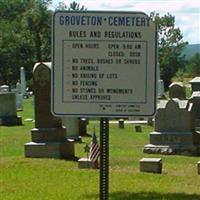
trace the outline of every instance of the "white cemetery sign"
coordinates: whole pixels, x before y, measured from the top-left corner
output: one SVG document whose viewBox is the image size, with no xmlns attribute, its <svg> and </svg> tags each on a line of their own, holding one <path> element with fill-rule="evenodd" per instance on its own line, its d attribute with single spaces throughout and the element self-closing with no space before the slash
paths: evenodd
<svg viewBox="0 0 200 200">
<path fill-rule="evenodd" d="M 130 116 L 143 116 L 154 115 L 156 108 L 156 74 L 157 52 L 157 44 L 156 29 L 155 25 L 145 13 L 139 12 L 96 12 L 94 11 L 88 12 L 56 11 L 53 16 L 52 55 L 53 60 L 52 77 L 52 113 L 57 116 L 61 116 L 65 115 L 72 116 L 105 117 L 112 117 L 117 116 L 121 117 Z"/>
</svg>

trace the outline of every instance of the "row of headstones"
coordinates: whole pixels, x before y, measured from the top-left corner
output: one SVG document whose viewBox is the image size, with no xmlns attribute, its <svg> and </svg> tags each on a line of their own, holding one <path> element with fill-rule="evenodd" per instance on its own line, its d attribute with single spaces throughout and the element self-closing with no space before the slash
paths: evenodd
<svg viewBox="0 0 200 200">
<path fill-rule="evenodd" d="M 34 68 L 33 73 L 34 84 L 35 90 L 35 128 L 31 132 L 32 138 L 32 142 L 26 145 L 25 146 L 25 152 L 26 156 L 37 156 L 35 157 L 51 156 L 55 154 L 54 150 L 60 152 L 56 156 L 60 157 L 67 156 L 61 151 L 66 152 L 67 146 L 69 146 L 68 150 L 72 156 L 74 151 L 70 150 L 72 145 L 69 140 L 66 140 L 66 127 L 68 128 L 73 126 L 72 124 L 77 122 L 68 121 L 68 125 L 64 128 L 62 125 L 61 120 L 56 118 L 52 116 L 50 109 L 50 79 L 51 63 L 37 63 Z M 193 133 L 193 127 L 192 125 L 194 121 L 191 117 L 193 114 L 194 108 L 193 104 L 187 101 L 179 102 L 182 100 L 172 99 L 167 102 L 162 102 L 160 108 L 158 109 L 158 113 L 162 113 L 156 115 L 155 129 L 156 133 L 150 134 L 150 146 L 146 146 L 145 148 L 149 153 L 149 149 L 155 149 L 157 150 L 152 152 L 158 152 L 158 143 L 163 145 L 162 142 L 167 142 L 176 146 L 178 145 L 184 146 L 190 146 L 190 150 L 194 149 L 193 140 L 198 144 L 199 139 L 199 135 Z M 165 145 L 160 150 L 169 153 L 172 149 Z M 181 135 L 176 132 L 187 132 Z M 178 130 L 176 126 L 180 126 L 182 129 Z M 49 149 L 54 149 L 53 152 L 49 152 Z M 171 134 L 162 134 L 165 132 L 169 133 Z M 156 145 L 152 142 L 157 142 Z M 197 109 L 199 104 L 197 102 Z M 174 116 L 176 121 L 173 120 Z M 186 145 L 185 144 L 186 140 L 187 141 Z"/>
<path fill-rule="evenodd" d="M 66 133 L 65 128 L 70 128 L 75 121 L 70 121 L 70 119 L 64 128 L 60 119 L 53 116 L 50 110 L 50 83 L 51 63 L 37 63 L 34 68 L 33 74 L 35 101 L 35 129 L 31 130 L 32 142 L 25 144 L 25 155 L 28 157 L 63 157 L 74 156 L 74 143 L 66 139 Z M 194 112 L 197 108 L 199 104 L 195 107 L 196 103 L 186 100 L 182 100 L 175 98 L 175 99 L 170 96 L 170 100 L 161 101 L 155 119 L 155 132 L 150 134 L 150 144 L 145 146 L 144 152 L 152 152 L 177 153 L 177 151 L 193 153 L 198 154 L 199 150 L 198 150 L 200 142 L 199 135 L 194 130 Z M 173 84 L 171 88 L 176 88 L 177 84 Z M 175 92 L 176 96 L 179 92 Z"/>
<path fill-rule="evenodd" d="M 22 118 L 19 116 L 17 116 L 17 111 L 19 111 L 23 110 L 23 99 L 26 94 L 26 86 L 25 71 L 23 67 L 21 67 L 20 70 L 20 82 L 18 81 L 15 89 L 11 90 L 8 85 L 1 85 L 0 88 L 0 125 L 22 125 Z"/>
<path fill-rule="evenodd" d="M 169 90 L 169 100 L 161 100 L 158 106 L 156 115 L 155 116 L 155 131 L 151 132 L 149 136 L 150 143 L 144 147 L 144 152 L 147 153 L 177 154 L 196 155 L 200 155 L 200 93 L 200 77 L 196 77 L 190 81 L 192 90 L 192 94 L 190 98 L 186 100 L 185 89 L 182 83 L 171 83 Z"/>
<path fill-rule="evenodd" d="M 186 100 L 186 95 L 185 88 L 183 84 L 178 82 L 172 83 L 169 87 L 169 99 L 161 100 L 158 106 L 157 113 L 154 120 L 153 122 L 153 118 L 149 118 L 146 122 L 149 126 L 154 124 L 155 128 L 155 131 L 150 133 L 150 144 L 144 146 L 144 153 L 151 153 L 174 154 L 185 154 L 200 155 L 200 77 L 196 77 L 190 81 L 192 90 L 192 94 L 190 98 Z M 124 119 L 119 119 L 118 124 L 119 128 L 124 128 Z M 135 132 L 141 132 L 141 125 L 135 125 Z"/>
<path fill-rule="evenodd" d="M 50 107 L 50 81 L 51 67 L 51 63 L 37 63 L 34 67 L 33 72 L 33 76 L 35 104 L 35 128 L 31 130 L 32 141 L 26 144 L 25 145 L 25 155 L 28 157 L 74 157 L 74 145 L 73 140 L 66 139 L 66 127 L 67 129 L 68 137 L 71 132 L 72 133 L 71 137 L 74 137 L 74 132 L 78 132 L 77 129 L 77 119 L 73 118 L 60 119 L 55 117 L 51 114 Z"/>
</svg>

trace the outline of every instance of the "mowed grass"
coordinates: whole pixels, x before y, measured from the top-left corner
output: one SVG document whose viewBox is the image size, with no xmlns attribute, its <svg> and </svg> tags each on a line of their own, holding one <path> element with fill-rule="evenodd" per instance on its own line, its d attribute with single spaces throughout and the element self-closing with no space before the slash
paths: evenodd
<svg viewBox="0 0 200 200">
<path fill-rule="evenodd" d="M 185 156 L 168 156 L 152 154 L 143 154 L 143 146 L 148 143 L 148 133 L 152 131 L 153 127 L 142 126 L 142 133 L 138 133 L 134 132 L 134 127 L 130 124 L 126 124 L 124 129 L 119 129 L 117 124 L 110 124 L 110 181 L 110 200 L 200 200 L 200 175 L 197 175 L 197 163 L 200 159 L 199 157 Z M 25 122 L 24 119 L 29 118 L 34 118 L 33 111 L 32 100 L 31 98 L 24 101 L 24 111 L 17 113 L 23 117 L 23 126 L 6 127 L 0 126 L 0 199 L 5 200 L 87 200 L 99 199 L 99 170 L 94 170 L 78 169 L 78 162 L 72 161 L 57 159 L 33 159 L 24 157 L 24 144 L 31 141 L 30 131 L 34 126 L 34 122 Z M 139 173 L 139 160 L 143 157 L 161 157 L 163 161 L 163 174 Z M 80 144 L 76 144 L 75 148 L 77 157 L 86 157 L 83 147 L 90 142 L 91 138 L 87 137 L 83 138 L 85 143 Z M 94 125 L 98 136 L 99 128 L 99 121 L 90 121 L 88 128 L 88 133 L 92 134 Z"/>
</svg>

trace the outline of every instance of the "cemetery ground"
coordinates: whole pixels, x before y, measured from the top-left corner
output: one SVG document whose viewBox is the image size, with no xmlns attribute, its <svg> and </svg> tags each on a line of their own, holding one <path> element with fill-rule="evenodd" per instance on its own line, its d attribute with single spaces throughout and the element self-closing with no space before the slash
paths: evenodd
<svg viewBox="0 0 200 200">
<path fill-rule="evenodd" d="M 199 157 L 187 156 L 148 154 L 143 153 L 143 146 L 148 143 L 148 135 L 153 129 L 153 127 L 142 125 L 142 133 L 135 133 L 133 124 L 125 124 L 125 129 L 119 129 L 117 124 L 110 124 L 110 192 L 110 200 L 200 200 L 200 177 L 197 173 L 197 163 L 200 159 Z M 24 119 L 30 118 L 34 118 L 32 102 L 32 98 L 24 100 L 24 111 L 18 113 L 23 119 L 23 126 L 13 126 L 9 127 L 3 126 L 0 127 L 0 199 L 5 200 L 73 200 L 98 199 L 99 187 L 99 170 L 95 170 L 79 169 L 77 161 L 72 161 L 57 159 L 36 159 L 24 157 L 24 144 L 30 141 L 30 130 L 34 127 L 34 123 L 29 121 L 24 121 Z M 143 173 L 139 172 L 139 160 L 144 157 L 148 157 L 162 158 L 163 164 L 163 169 L 162 174 Z M 77 157 L 86 157 L 84 150 L 85 143 L 76 144 L 75 153 Z M 90 121 L 88 128 L 88 133 L 92 134 L 94 125 L 95 125 L 97 136 L 99 132 L 99 125 L 98 121 Z M 83 142 L 90 143 L 91 137 L 84 137 Z"/>
</svg>

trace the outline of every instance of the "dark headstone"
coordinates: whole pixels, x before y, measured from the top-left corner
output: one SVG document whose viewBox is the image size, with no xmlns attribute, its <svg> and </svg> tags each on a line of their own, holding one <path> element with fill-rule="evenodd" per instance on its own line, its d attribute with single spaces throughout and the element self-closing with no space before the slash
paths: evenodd
<svg viewBox="0 0 200 200">
<path fill-rule="evenodd" d="M 162 100 L 158 106 L 157 113 L 155 117 L 155 131 L 150 133 L 150 144 L 145 145 L 144 152 L 147 153 L 154 153 L 171 154 L 200 155 L 199 148 L 200 138 L 198 133 L 195 132 L 195 125 L 194 108 L 193 104 L 187 100 L 171 99 L 168 101 Z"/>
<path fill-rule="evenodd" d="M 39 157 L 62 158 L 66 158 L 70 157 L 70 158 L 74 156 L 74 144 L 67 141 L 66 138 L 66 129 L 62 127 L 62 123 L 60 118 L 54 117 L 51 112 L 51 104 L 50 106 L 51 98 L 51 63 L 36 63 L 33 70 L 33 78 L 35 101 L 35 128 L 31 130 L 32 142 L 25 144 L 25 157 Z"/>
<path fill-rule="evenodd" d="M 169 98 L 177 98 L 182 100 L 186 99 L 186 94 L 185 85 L 184 87 L 183 83 L 179 82 L 176 82 L 172 83 L 169 87 Z"/>
<path fill-rule="evenodd" d="M 124 129 L 124 119 L 119 119 L 118 122 L 118 126 L 120 129 Z"/>
<path fill-rule="evenodd" d="M 196 77 L 189 82 L 190 83 L 192 88 L 192 92 L 199 91 L 200 91 L 200 77 Z"/>
<path fill-rule="evenodd" d="M 17 117 L 16 101 L 16 97 L 15 93 L 11 92 L 0 92 L 0 125 L 10 126 L 17 125 L 22 125 L 22 118 L 18 116 Z"/>
</svg>

